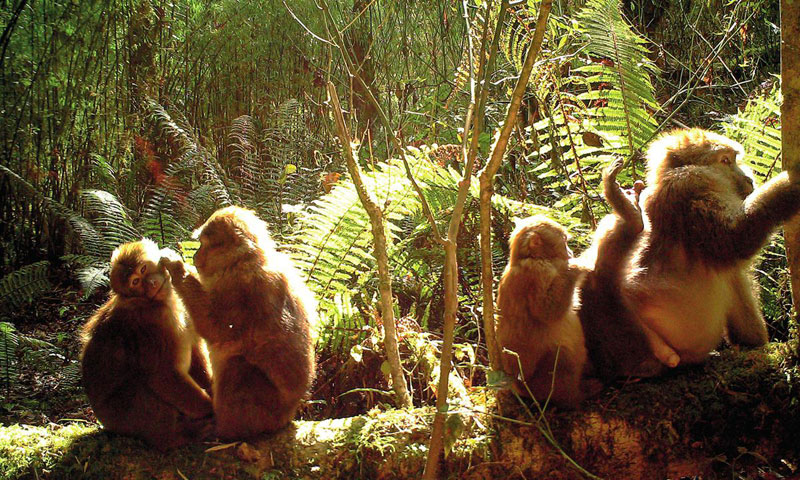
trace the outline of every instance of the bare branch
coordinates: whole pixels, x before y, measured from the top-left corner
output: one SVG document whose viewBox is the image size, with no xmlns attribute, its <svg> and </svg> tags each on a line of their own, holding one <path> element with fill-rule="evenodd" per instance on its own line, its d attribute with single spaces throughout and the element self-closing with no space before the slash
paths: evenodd
<svg viewBox="0 0 800 480">
<path fill-rule="evenodd" d="M 521 101 L 531 75 L 535 59 L 541 49 L 547 21 L 552 5 L 552 0 L 543 0 L 540 6 L 534 34 L 526 56 L 520 76 L 513 91 L 511 100 L 503 126 L 495 144 L 489 161 L 479 174 L 480 190 L 480 238 L 483 296 L 483 318 L 485 334 L 491 369 L 498 370 L 500 367 L 500 351 L 495 337 L 494 284 L 491 250 L 491 198 L 494 192 L 493 187 L 494 176 L 499 168 L 507 147 L 508 141 L 516 122 Z"/>
<path fill-rule="evenodd" d="M 327 88 L 332 105 L 332 110 L 338 135 L 342 144 L 342 152 L 355 187 L 361 201 L 370 218 L 374 240 L 374 252 L 378 267 L 381 316 L 384 328 L 384 344 L 391 373 L 396 402 L 401 407 L 409 407 L 413 406 L 411 397 L 408 391 L 405 378 L 400 360 L 393 307 L 393 298 L 387 251 L 386 230 L 383 213 L 363 184 L 359 168 L 351 147 L 351 138 L 346 125 L 337 93 L 335 87 L 332 82 L 328 82 Z"/>
</svg>

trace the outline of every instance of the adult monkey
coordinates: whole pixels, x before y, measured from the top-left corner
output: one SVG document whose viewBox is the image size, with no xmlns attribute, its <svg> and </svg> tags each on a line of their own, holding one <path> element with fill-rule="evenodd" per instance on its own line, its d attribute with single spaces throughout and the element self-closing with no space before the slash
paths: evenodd
<svg viewBox="0 0 800 480">
<path fill-rule="evenodd" d="M 758 347 L 768 341 L 766 326 L 748 272 L 753 258 L 776 228 L 800 211 L 800 171 L 783 172 L 754 191 L 752 178 L 736 163 L 743 153 L 742 145 L 710 131 L 695 128 L 672 131 L 657 139 L 648 150 L 647 188 L 643 194 L 645 228 L 622 276 L 621 295 L 624 303 L 649 335 L 651 350 L 658 360 L 668 366 L 702 362 L 726 334 L 731 343 Z"/>
<path fill-rule="evenodd" d="M 175 288 L 193 319 L 198 333 L 208 342 L 213 374 L 213 400 L 217 435 L 225 439 L 242 439 L 281 429 L 292 420 L 313 379 L 315 360 L 309 325 L 316 319 L 316 304 L 313 295 L 303 282 L 289 257 L 277 251 L 264 222 L 251 211 L 237 207 L 227 207 L 214 213 L 196 233 L 202 245 L 193 258 L 198 272 L 189 271 L 182 262 L 162 257 L 162 263 L 169 270 Z"/>
</svg>

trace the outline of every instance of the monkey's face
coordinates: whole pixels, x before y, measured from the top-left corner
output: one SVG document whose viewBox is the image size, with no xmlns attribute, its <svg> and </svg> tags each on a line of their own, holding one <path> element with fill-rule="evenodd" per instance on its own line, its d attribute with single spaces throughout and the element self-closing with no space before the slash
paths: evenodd
<svg viewBox="0 0 800 480">
<path fill-rule="evenodd" d="M 743 199 L 754 191 L 754 181 L 752 175 L 737 163 L 737 157 L 740 156 L 738 152 L 732 149 L 723 147 L 715 151 L 711 156 L 711 166 L 722 175 L 730 179 L 734 187 L 735 192 Z"/>
<path fill-rule="evenodd" d="M 709 169 L 716 175 L 722 176 L 731 182 L 734 192 L 743 199 L 753 191 L 753 178 L 736 161 L 741 159 L 744 153 L 743 147 L 737 142 L 717 133 L 698 128 L 674 130 L 653 142 L 648 150 L 648 185 L 657 185 L 668 170 L 697 166 Z"/>
<path fill-rule="evenodd" d="M 568 261 L 573 255 L 567 244 L 568 236 L 563 228 L 555 222 L 544 217 L 536 216 L 521 221 L 512 233 L 511 240 L 511 258 L 512 262 L 527 258 L 561 260 Z"/>
<path fill-rule="evenodd" d="M 230 229 L 219 223 L 210 223 L 203 227 L 198 237 L 201 244 L 200 248 L 196 251 L 193 261 L 196 268 L 201 275 L 210 275 L 225 268 L 227 266 L 235 263 L 236 259 L 235 253 L 238 249 L 237 235 L 231 235 Z"/>
<path fill-rule="evenodd" d="M 195 231 L 194 236 L 199 239 L 201 245 L 194 257 L 194 264 L 201 276 L 213 275 L 239 262 L 258 258 L 263 260 L 264 248 L 272 248 L 270 239 L 265 223 L 259 219 L 252 211 L 237 207 L 226 207 L 214 213 L 205 224 Z"/>
<path fill-rule="evenodd" d="M 112 256 L 111 281 L 112 290 L 119 295 L 126 297 L 144 297 L 156 301 L 164 302 L 171 294 L 172 288 L 169 275 L 164 268 L 159 266 L 157 262 L 160 257 L 160 252 L 155 244 L 149 240 L 145 239 L 141 241 L 125 244 L 117 248 Z"/>
</svg>

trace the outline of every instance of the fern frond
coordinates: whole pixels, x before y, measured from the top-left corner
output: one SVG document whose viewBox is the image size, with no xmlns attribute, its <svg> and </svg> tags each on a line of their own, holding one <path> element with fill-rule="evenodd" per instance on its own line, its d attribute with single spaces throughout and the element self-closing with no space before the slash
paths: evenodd
<svg viewBox="0 0 800 480">
<path fill-rule="evenodd" d="M 121 244 L 141 239 L 141 235 L 133 225 L 130 212 L 122 204 L 117 197 L 110 193 L 102 190 L 81 190 L 80 195 L 85 212 L 85 216 L 92 224 L 100 235 L 102 240 L 91 252 L 100 258 L 105 259 L 109 258 L 114 249 Z"/>
<path fill-rule="evenodd" d="M 0 381 L 7 394 L 16 383 L 19 375 L 17 364 L 16 354 L 19 344 L 19 337 L 13 324 L 6 322 L 0 321 Z"/>
<path fill-rule="evenodd" d="M 13 171 L 0 163 L 0 171 L 7 175 L 14 183 L 18 185 L 33 199 L 44 204 L 53 214 L 66 221 L 82 243 L 83 248 L 88 251 L 103 247 L 103 241 L 100 235 L 96 230 L 86 219 L 57 201 L 50 198 L 40 193 L 37 188 L 32 185 Z"/>
<path fill-rule="evenodd" d="M 0 281 L 0 303 L 8 308 L 15 309 L 31 302 L 44 293 L 52 291 L 53 287 L 48 277 L 49 267 L 49 261 L 41 261 L 25 266 L 3 277 Z"/>
<path fill-rule="evenodd" d="M 781 93 L 780 82 L 776 82 L 769 92 L 749 100 L 745 107 L 736 114 L 729 117 L 722 124 L 723 132 L 731 138 L 738 141 L 744 146 L 745 152 L 744 162 L 750 167 L 759 180 L 763 182 L 781 171 L 781 163 L 780 159 L 782 148 L 780 127 L 781 123 L 780 109 L 783 100 Z"/>
<path fill-rule="evenodd" d="M 615 152 L 629 156 L 633 155 L 652 139 L 657 127 L 653 114 L 658 108 L 650 75 L 658 73 L 657 67 L 649 58 L 645 39 L 636 34 L 623 17 L 620 0 L 588 0 L 586 7 L 578 14 L 579 24 L 587 39 L 585 50 L 593 63 L 575 69 L 586 76 L 584 80 L 589 87 L 588 91 L 578 97 L 594 108 L 592 120 L 602 132 L 622 139 L 624 146 Z"/>
</svg>

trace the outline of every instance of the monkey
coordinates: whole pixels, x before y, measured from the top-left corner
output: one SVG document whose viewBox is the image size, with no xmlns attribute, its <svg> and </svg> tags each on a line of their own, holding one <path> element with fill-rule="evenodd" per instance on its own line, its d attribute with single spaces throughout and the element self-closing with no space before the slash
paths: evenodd
<svg viewBox="0 0 800 480">
<path fill-rule="evenodd" d="M 653 142 L 647 152 L 647 187 L 643 193 L 645 226 L 624 269 L 620 300 L 629 307 L 639 325 L 655 333 L 650 338 L 654 356 L 667 367 L 700 363 L 726 338 L 734 345 L 757 347 L 768 342 L 768 334 L 753 287 L 749 272 L 753 258 L 780 224 L 792 218 L 800 209 L 800 171 L 784 171 L 755 190 L 752 176 L 737 163 L 743 155 L 743 148 L 739 143 L 713 132 L 697 128 L 670 131 Z"/>
<path fill-rule="evenodd" d="M 544 402 L 549 398 L 554 404 L 564 407 L 575 407 L 585 397 L 581 381 L 587 357 L 582 326 L 573 307 L 573 295 L 576 283 L 585 272 L 579 264 L 571 264 L 572 254 L 567 245 L 567 233 L 561 225 L 543 216 L 534 216 L 521 221 L 511 233 L 509 261 L 498 286 L 497 303 L 499 317 L 496 332 L 497 341 L 503 350 L 501 361 L 503 371 L 514 378 L 513 389 L 517 394 L 527 397 L 531 393 L 537 401 Z"/>
<path fill-rule="evenodd" d="M 159 250 L 154 242 L 144 239 L 140 241 L 121 245 L 112 253 L 110 276 L 111 293 L 109 299 L 89 318 L 82 331 L 83 345 L 80 357 L 83 385 L 96 416 L 107 431 L 138 437 L 155 448 L 166 450 L 200 439 L 209 430 L 212 401 L 205 389 L 211 384 L 205 358 L 192 325 L 173 291 L 169 274 L 157 264 L 162 256 L 178 256 L 174 251 Z"/>
<path fill-rule="evenodd" d="M 228 207 L 216 211 L 194 234 L 201 244 L 194 257 L 197 274 L 191 271 L 181 262 L 163 258 L 162 262 L 172 275 L 174 286 L 194 320 L 198 332 L 208 344 L 213 374 L 212 389 L 217 436 L 224 439 L 244 439 L 283 428 L 293 419 L 301 400 L 308 390 L 314 377 L 315 361 L 309 326 L 316 318 L 316 301 L 288 257 L 278 252 L 265 223 L 251 211 L 240 207 Z"/>
<path fill-rule="evenodd" d="M 604 217 L 599 224 L 589 249 L 581 255 L 580 261 L 590 269 L 577 288 L 578 315 L 584 330 L 591 375 L 607 383 L 621 376 L 649 377 L 662 372 L 666 367 L 652 355 L 653 343 L 660 344 L 660 339 L 637 322 L 634 314 L 621 298 L 621 274 L 644 227 L 644 222 L 638 199 L 644 187 L 642 181 L 636 181 L 632 194 L 626 195 L 615 180 L 625 163 L 617 160 L 603 171 L 603 194 L 613 212 Z"/>
</svg>

